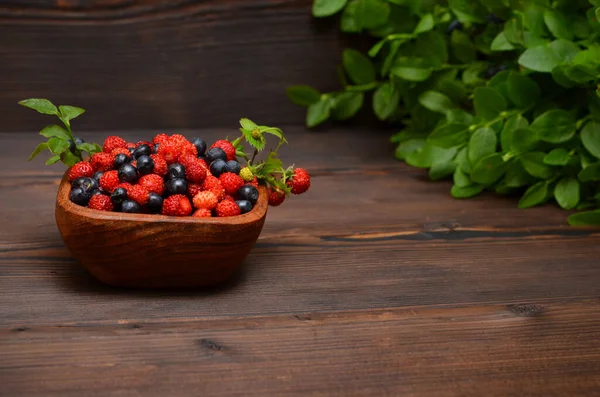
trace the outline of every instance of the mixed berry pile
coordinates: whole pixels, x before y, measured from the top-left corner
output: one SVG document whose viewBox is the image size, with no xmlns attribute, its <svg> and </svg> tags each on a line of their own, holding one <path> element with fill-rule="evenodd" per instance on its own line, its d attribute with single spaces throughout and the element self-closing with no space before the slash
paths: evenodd
<svg viewBox="0 0 600 397">
<path fill-rule="evenodd" d="M 199 138 L 188 139 L 181 134 L 158 134 L 150 141 L 128 143 L 122 137 L 114 136 L 107 137 L 100 152 L 93 153 L 88 159 L 75 163 L 68 172 L 71 184 L 70 199 L 73 203 L 96 210 L 129 213 L 150 213 L 174 216 L 217 217 L 235 216 L 252 211 L 259 197 L 259 183 L 267 185 L 269 205 L 279 206 L 289 194 L 302 194 L 310 188 L 310 177 L 306 170 L 299 168 L 272 170 L 268 168 L 275 160 L 272 155 L 267 162 L 253 165 L 251 160 L 245 165 L 238 163 L 238 156 L 248 159 L 240 145 L 240 141 L 218 140 L 208 147 L 206 142 Z"/>
</svg>

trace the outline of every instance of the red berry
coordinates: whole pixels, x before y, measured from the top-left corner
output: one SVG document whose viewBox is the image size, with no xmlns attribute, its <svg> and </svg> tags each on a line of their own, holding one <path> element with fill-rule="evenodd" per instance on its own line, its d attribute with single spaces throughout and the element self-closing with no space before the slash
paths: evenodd
<svg viewBox="0 0 600 397">
<path fill-rule="evenodd" d="M 127 148 L 127 144 L 125 140 L 123 138 L 116 136 L 110 136 L 105 139 L 103 147 L 103 151 L 107 153 L 111 153 L 114 149 L 119 148 Z"/>
<path fill-rule="evenodd" d="M 282 204 L 284 201 L 286 197 L 284 192 L 278 189 L 270 188 L 269 187 L 268 196 L 268 202 L 270 206 L 272 206 L 276 207 Z"/>
<path fill-rule="evenodd" d="M 301 194 L 307 191 L 310 187 L 311 183 L 310 176 L 306 170 L 302 168 L 294 168 L 294 174 L 292 178 L 286 184 L 291 187 L 291 192 L 297 195 Z"/>
<path fill-rule="evenodd" d="M 87 162 L 82 161 L 77 163 L 70 169 L 69 174 L 69 179 L 71 182 L 78 178 L 83 177 L 92 177 L 95 171 L 91 164 Z"/>
<path fill-rule="evenodd" d="M 185 172 L 187 180 L 195 183 L 200 183 L 205 180 L 207 174 L 205 169 L 199 161 L 190 161 L 186 166 Z"/>
<path fill-rule="evenodd" d="M 163 194 L 165 187 L 164 179 L 160 176 L 155 174 L 149 174 L 141 177 L 138 183 L 150 192 L 157 193 L 155 194 L 161 195 Z"/>
<path fill-rule="evenodd" d="M 240 215 L 241 211 L 237 204 L 232 200 L 224 200 L 217 204 L 216 211 L 217 216 L 222 217 L 227 217 Z"/>
<path fill-rule="evenodd" d="M 222 149 L 227 155 L 227 159 L 228 161 L 237 159 L 236 158 L 236 151 L 234 146 L 229 141 L 225 140 L 218 140 L 209 148 L 212 148 L 217 147 Z"/>
<path fill-rule="evenodd" d="M 193 198 L 193 203 L 195 208 L 200 209 L 206 209 L 211 210 L 216 207 L 218 203 L 218 199 L 216 195 L 210 191 L 206 191 L 196 194 Z"/>
<path fill-rule="evenodd" d="M 212 217 L 212 213 L 211 210 L 201 208 L 201 209 L 196 210 L 192 215 L 194 217 Z"/>
<path fill-rule="evenodd" d="M 161 155 L 169 165 L 177 162 L 180 156 L 180 145 L 177 143 L 170 140 L 165 142 L 159 146 L 157 154 Z"/>
<path fill-rule="evenodd" d="M 248 182 L 248 184 L 250 184 L 257 188 L 257 190 L 259 186 L 258 179 L 255 175 L 254 178 L 251 182 Z"/>
<path fill-rule="evenodd" d="M 202 191 L 202 186 L 199 184 L 193 183 L 189 182 L 191 183 L 188 183 L 188 196 L 192 198 Z"/>
<path fill-rule="evenodd" d="M 182 143 L 180 153 L 181 151 L 181 157 L 183 156 L 192 155 L 197 158 L 198 153 L 197 148 L 190 142 L 185 141 L 187 142 Z"/>
<path fill-rule="evenodd" d="M 150 156 L 154 162 L 154 166 L 153 173 L 157 175 L 162 176 L 166 175 L 168 168 L 168 166 L 166 160 L 161 156 L 157 154 L 153 154 Z"/>
<path fill-rule="evenodd" d="M 205 190 L 209 190 L 213 192 L 217 197 L 217 198 L 220 202 L 224 197 L 225 195 L 225 191 L 219 179 L 213 176 L 207 176 L 203 184 L 202 185 L 202 189 Z"/>
<path fill-rule="evenodd" d="M 195 155 L 191 154 L 180 155 L 178 162 L 187 168 L 189 163 L 197 161 L 201 161 Z"/>
<path fill-rule="evenodd" d="M 111 153 L 99 152 L 101 153 L 96 153 L 91 156 L 90 162 L 93 168 L 97 171 L 105 172 L 113 169 L 114 161 L 114 157 Z"/>
<path fill-rule="evenodd" d="M 131 155 L 130 151 L 126 148 L 120 147 L 121 148 L 116 148 L 111 151 L 110 153 L 113 158 L 117 156 L 119 154 L 124 154 L 128 157 L 132 156 Z"/>
<path fill-rule="evenodd" d="M 101 178 L 99 183 L 101 188 L 111 193 L 115 190 L 120 183 L 121 183 L 119 179 L 117 170 L 112 170 L 104 173 Z"/>
<path fill-rule="evenodd" d="M 155 136 L 152 141 L 155 145 L 157 144 L 161 144 L 165 142 L 169 139 L 169 136 L 167 134 L 161 133 Z"/>
<path fill-rule="evenodd" d="M 244 184 L 243 179 L 238 175 L 234 173 L 228 172 L 220 175 L 219 179 L 226 193 L 230 195 L 234 195 Z"/>
<path fill-rule="evenodd" d="M 129 192 L 133 186 L 129 183 L 128 182 L 124 182 L 122 183 L 118 183 L 120 184 L 116 185 L 115 189 L 117 188 L 121 188 L 125 189 L 129 194 Z"/>
<path fill-rule="evenodd" d="M 180 134 L 174 134 L 169 137 L 169 139 L 170 141 L 179 143 L 180 144 L 186 143 L 189 142 L 186 137 Z"/>
<path fill-rule="evenodd" d="M 148 203 L 149 197 L 149 191 L 144 187 L 140 185 L 133 185 L 128 191 L 127 189 L 128 197 L 129 199 L 134 201 L 141 205 L 144 205 Z"/>
<path fill-rule="evenodd" d="M 204 168 L 208 171 L 209 169 L 207 162 L 203 159 L 197 158 L 197 159 Z"/>
<path fill-rule="evenodd" d="M 112 211 L 114 208 L 111 200 L 108 196 L 101 194 L 97 194 L 92 196 L 88 204 L 89 208 L 102 211 Z"/>
<path fill-rule="evenodd" d="M 145 144 L 149 146 L 152 153 L 154 152 L 154 144 L 152 142 L 146 141 L 138 141 L 136 145 L 137 148 L 139 146 Z"/>
<path fill-rule="evenodd" d="M 162 209 L 162 214 L 172 216 L 187 216 L 191 214 L 192 210 L 192 206 L 189 200 L 186 196 L 182 195 L 174 195 L 169 197 L 164 201 Z"/>
<path fill-rule="evenodd" d="M 223 201 L 226 201 L 227 200 L 235 202 L 235 198 L 233 196 L 226 194 L 224 198 L 223 197 Z"/>
<path fill-rule="evenodd" d="M 128 142 L 127 144 L 126 142 L 126 147 L 129 148 L 134 149 L 136 148 L 136 144 L 132 142 Z"/>
</svg>

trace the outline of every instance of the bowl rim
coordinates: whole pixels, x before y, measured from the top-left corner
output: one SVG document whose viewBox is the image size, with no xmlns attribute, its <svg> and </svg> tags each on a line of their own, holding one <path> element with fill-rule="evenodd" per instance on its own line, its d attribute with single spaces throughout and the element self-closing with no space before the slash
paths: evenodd
<svg viewBox="0 0 600 397">
<path fill-rule="evenodd" d="M 259 197 L 257 202 L 250 212 L 236 216 L 230 217 L 219 217 L 201 218 L 189 216 L 181 217 L 171 216 L 156 214 L 135 214 L 116 212 L 100 211 L 77 205 L 69 200 L 69 196 L 71 188 L 71 183 L 68 176 L 70 168 L 64 172 L 57 192 L 56 205 L 61 207 L 65 211 L 82 217 L 107 221 L 134 221 L 144 223 L 177 223 L 215 225 L 233 224 L 238 225 L 255 223 L 265 217 L 268 207 L 268 196 L 266 187 L 262 185 L 259 186 Z"/>
</svg>

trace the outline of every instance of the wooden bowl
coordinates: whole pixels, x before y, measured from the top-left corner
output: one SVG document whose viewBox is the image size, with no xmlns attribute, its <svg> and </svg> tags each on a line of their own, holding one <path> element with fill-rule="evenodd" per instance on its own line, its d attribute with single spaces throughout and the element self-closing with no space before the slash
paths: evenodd
<svg viewBox="0 0 600 397">
<path fill-rule="evenodd" d="M 241 266 L 258 239 L 265 221 L 268 205 L 266 187 L 259 187 L 259 199 L 251 212 L 235 217 L 217 218 L 174 217 L 161 215 L 131 214 L 97 211 L 71 203 L 69 198 L 70 184 L 67 171 L 63 177 L 58 190 L 55 213 L 57 224 L 64 242 L 74 257 L 96 278 L 109 285 L 142 288 L 193 287 L 213 286 L 227 280 Z"/>
</svg>

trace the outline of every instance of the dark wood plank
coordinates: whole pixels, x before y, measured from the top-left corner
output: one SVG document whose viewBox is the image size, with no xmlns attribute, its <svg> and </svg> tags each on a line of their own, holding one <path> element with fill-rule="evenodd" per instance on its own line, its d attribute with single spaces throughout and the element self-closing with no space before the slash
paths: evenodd
<svg viewBox="0 0 600 397">
<path fill-rule="evenodd" d="M 36 130 L 46 118 L 16 105 L 17 101 L 30 97 L 47 97 L 60 104 L 74 104 L 90 111 L 74 124 L 86 129 L 101 130 L 120 128 L 193 128 L 229 125 L 241 117 L 258 118 L 274 123 L 303 123 L 305 111 L 287 100 L 284 89 L 291 84 L 312 84 L 326 91 L 338 88 L 336 69 L 340 56 L 341 44 L 332 21 L 314 21 L 310 12 L 311 0 L 66 0 L 1 0 L 0 5 L 0 75 L 4 76 L 0 95 L 0 115 L 3 130 Z"/>
<path fill-rule="evenodd" d="M 596 300 L 510 306 L 498 305 L 471 308 L 386 310 L 255 318 L 240 320 L 143 323 L 114 320 L 97 326 L 50 327 L 46 326 L 0 330 L 0 349 L 3 359 L 0 365 L 1 395 L 6 396 L 176 396 L 200 395 L 317 396 L 528 396 L 552 397 L 596 396 L 600 390 L 600 301 Z"/>
</svg>

